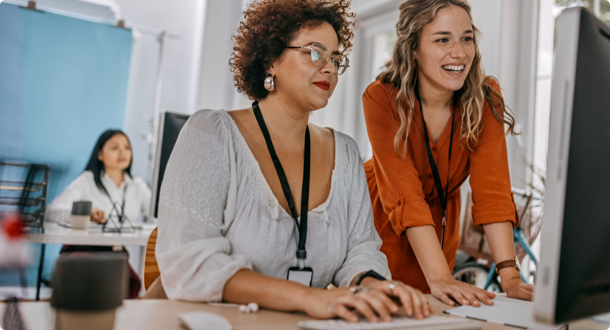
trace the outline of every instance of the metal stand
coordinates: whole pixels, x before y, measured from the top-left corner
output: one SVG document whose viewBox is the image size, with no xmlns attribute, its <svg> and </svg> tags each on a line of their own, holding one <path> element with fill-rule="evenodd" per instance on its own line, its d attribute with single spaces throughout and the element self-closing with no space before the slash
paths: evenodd
<svg viewBox="0 0 610 330">
<path fill-rule="evenodd" d="M 113 208 L 109 214 L 105 222 L 102 227 L 102 232 L 119 233 L 128 233 L 135 232 L 135 228 L 132 224 L 128 217 L 124 215 L 122 211 L 120 213 L 116 203 L 117 202 L 113 203 Z M 127 226 L 124 225 L 127 224 Z"/>
<path fill-rule="evenodd" d="M 36 295 L 35 300 L 38 301 L 40 300 L 40 293 L 42 278 L 42 274 L 44 262 L 45 252 L 46 245 L 45 244 L 41 244 L 41 252 L 38 270 L 37 280 Z"/>
<path fill-rule="evenodd" d="M 44 233 L 44 216 L 46 209 L 50 166 L 41 164 L 32 164 L 18 163 L 0 162 L 0 170 L 5 168 L 10 169 L 9 175 L 6 179 L 0 176 L 0 191 L 4 191 L 0 198 L 0 205 L 12 208 L 17 207 L 22 219 L 22 224 L 27 230 Z M 36 301 L 40 300 L 40 292 L 45 253 L 45 245 L 41 244 L 41 254 L 38 267 L 36 290 Z M 27 281 L 23 272 L 20 272 L 20 279 L 22 287 L 26 287 Z M 25 179 L 21 179 L 17 173 L 22 172 L 26 170 Z"/>
<path fill-rule="evenodd" d="M 0 206 L 17 207 L 22 219 L 23 226 L 29 228 L 43 228 L 44 216 L 46 209 L 49 175 L 50 169 L 49 165 L 0 162 L 0 170 L 6 168 L 12 170 L 8 173 L 16 173 L 20 171 L 26 171 L 25 179 L 17 179 L 14 174 L 7 179 L 0 177 L 0 191 L 6 192 L 0 195 Z"/>
</svg>

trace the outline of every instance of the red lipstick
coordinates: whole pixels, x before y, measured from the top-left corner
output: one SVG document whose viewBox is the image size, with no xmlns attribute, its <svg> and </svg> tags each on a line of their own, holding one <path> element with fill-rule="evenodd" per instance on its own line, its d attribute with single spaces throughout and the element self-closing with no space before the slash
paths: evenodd
<svg viewBox="0 0 610 330">
<path fill-rule="evenodd" d="M 330 83 L 326 81 L 318 81 L 313 83 L 315 85 L 323 90 L 328 91 L 330 87 Z"/>
</svg>

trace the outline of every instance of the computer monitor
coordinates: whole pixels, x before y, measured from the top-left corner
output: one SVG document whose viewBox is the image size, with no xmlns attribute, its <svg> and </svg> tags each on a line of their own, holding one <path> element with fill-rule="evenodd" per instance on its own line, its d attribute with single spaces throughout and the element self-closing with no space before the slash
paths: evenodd
<svg viewBox="0 0 610 330">
<path fill-rule="evenodd" d="M 159 128 L 157 136 L 157 142 L 154 162 L 153 165 L 152 190 L 151 206 L 150 215 L 156 218 L 157 217 L 159 196 L 161 186 L 168 161 L 179 134 L 182 128 L 190 116 L 189 115 L 169 112 L 163 112 L 160 116 Z"/>
<path fill-rule="evenodd" d="M 589 10 L 580 7 L 563 10 L 557 22 L 556 51 L 552 83 L 551 115 L 541 245 L 541 253 L 535 293 L 535 315 L 538 320 L 554 323 L 560 323 L 610 311 L 610 27 L 598 19 Z"/>
</svg>

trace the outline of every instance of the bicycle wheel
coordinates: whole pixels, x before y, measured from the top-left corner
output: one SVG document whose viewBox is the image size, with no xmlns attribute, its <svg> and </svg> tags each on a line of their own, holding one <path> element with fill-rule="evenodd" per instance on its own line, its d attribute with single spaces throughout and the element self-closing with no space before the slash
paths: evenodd
<svg viewBox="0 0 610 330">
<path fill-rule="evenodd" d="M 489 269 L 485 266 L 476 262 L 475 260 L 470 262 L 466 262 L 455 266 L 453 273 L 453 278 L 459 281 L 470 284 L 483 289 L 484 287 L 489 273 Z M 500 293 L 503 292 L 499 283 L 496 277 L 494 277 L 491 282 L 487 290 L 488 291 L 496 293 Z"/>
</svg>

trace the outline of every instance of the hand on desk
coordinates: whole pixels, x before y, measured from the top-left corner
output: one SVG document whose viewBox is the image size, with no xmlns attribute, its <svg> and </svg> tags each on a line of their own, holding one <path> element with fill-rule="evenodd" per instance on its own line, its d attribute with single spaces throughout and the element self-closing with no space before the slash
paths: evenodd
<svg viewBox="0 0 610 330">
<path fill-rule="evenodd" d="M 450 276 L 430 283 L 430 287 L 432 295 L 447 305 L 454 306 L 455 304 L 454 300 L 462 305 L 471 305 L 475 307 L 479 307 L 481 302 L 487 305 L 493 305 L 492 299 L 495 298 L 495 294 L 476 287 L 472 285 L 462 282 L 456 280 Z"/>
<path fill-rule="evenodd" d="M 529 284 L 524 283 L 520 277 L 517 277 L 502 283 L 502 288 L 509 298 L 519 299 L 523 300 L 532 301 L 533 295 L 534 286 Z"/>
<path fill-rule="evenodd" d="M 399 311 L 399 306 L 391 299 L 394 297 L 401 301 L 407 315 L 413 315 L 420 320 L 432 314 L 432 309 L 420 291 L 396 281 L 384 281 L 372 280 L 363 283 L 357 290 L 344 288 L 325 290 L 317 290 L 313 291 L 306 303 L 305 312 L 312 317 L 324 319 L 338 316 L 350 322 L 358 322 L 358 316 L 353 312 L 355 311 L 363 315 L 370 322 L 378 322 L 380 317 L 382 321 L 391 322 L 391 314 Z"/>
<path fill-rule="evenodd" d="M 100 209 L 94 206 L 93 205 L 91 212 L 91 221 L 102 224 L 106 222 L 105 213 Z"/>
<path fill-rule="evenodd" d="M 429 316 L 434 312 L 425 298 L 422 292 L 410 286 L 406 285 L 399 281 L 379 281 L 371 278 L 367 278 L 362 283 L 366 286 L 380 293 L 386 297 L 384 298 L 390 297 L 395 298 L 392 300 L 399 300 L 403 306 L 407 316 L 414 316 L 418 319 L 422 319 Z M 392 311 L 397 312 L 397 308 Z"/>
</svg>

